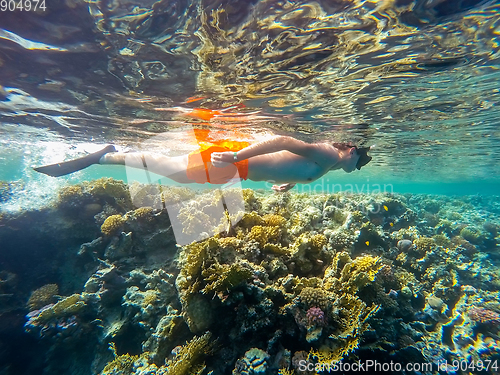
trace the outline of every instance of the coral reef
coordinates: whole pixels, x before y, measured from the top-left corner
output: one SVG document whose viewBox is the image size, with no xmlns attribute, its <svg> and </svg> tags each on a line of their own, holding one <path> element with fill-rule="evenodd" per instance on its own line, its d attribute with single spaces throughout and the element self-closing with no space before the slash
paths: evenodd
<svg viewBox="0 0 500 375">
<path fill-rule="evenodd" d="M 379 362 L 425 362 L 435 364 L 453 360 L 482 361 L 500 359 L 500 281 L 498 262 L 500 204 L 495 200 L 418 195 L 360 194 L 274 194 L 260 191 L 229 189 L 217 194 L 180 188 L 134 184 L 130 186 L 108 178 L 64 188 L 54 206 L 37 212 L 3 216 L 0 237 L 7 253 L 24 246 L 34 258 L 29 264 L 33 277 L 27 279 L 21 263 L 2 258 L 0 274 L 0 313 L 5 322 L 24 315 L 24 334 L 46 351 L 34 373 L 60 373 L 71 366 L 76 374 L 267 374 L 314 373 L 299 366 L 306 362 L 321 368 L 336 363 L 377 358 Z M 42 251 L 31 251 L 34 241 L 23 242 L 28 235 L 47 245 Z M 179 242 L 173 224 L 181 226 L 190 242 Z M 213 215 L 223 198 L 227 205 L 220 215 Z M 234 207 L 227 203 L 241 198 L 242 204 Z"/>
<path fill-rule="evenodd" d="M 28 301 L 27 305 L 30 311 L 35 310 L 55 302 L 55 296 L 58 295 L 58 286 L 55 284 L 47 284 L 37 289 L 32 292 Z"/>
</svg>

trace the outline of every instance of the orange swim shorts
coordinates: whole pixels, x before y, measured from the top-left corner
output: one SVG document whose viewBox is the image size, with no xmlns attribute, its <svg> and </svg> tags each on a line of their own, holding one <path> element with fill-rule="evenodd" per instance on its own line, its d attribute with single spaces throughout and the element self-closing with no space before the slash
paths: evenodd
<svg viewBox="0 0 500 375">
<path fill-rule="evenodd" d="M 219 140 L 207 141 L 207 133 L 201 130 L 194 131 L 201 149 L 191 152 L 188 156 L 187 178 L 201 184 L 208 182 L 214 184 L 224 184 L 228 182 L 232 179 L 241 179 L 246 180 L 248 175 L 248 160 L 239 161 L 222 168 L 213 166 L 211 162 L 211 155 L 213 152 L 238 151 L 250 145 L 250 143 L 243 141 Z"/>
</svg>

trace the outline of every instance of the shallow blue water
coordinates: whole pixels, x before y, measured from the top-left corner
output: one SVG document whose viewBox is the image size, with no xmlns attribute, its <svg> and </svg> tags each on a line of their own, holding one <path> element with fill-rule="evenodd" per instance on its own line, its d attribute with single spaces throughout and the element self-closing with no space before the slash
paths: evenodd
<svg viewBox="0 0 500 375">
<path fill-rule="evenodd" d="M 0 161 L 0 181 L 21 181 L 28 190 L 34 181 L 38 190 L 52 190 L 59 182 L 31 173 L 30 167 L 81 155 L 94 148 L 110 142 L 132 151 L 151 137 L 186 126 L 245 131 L 249 134 L 287 134 L 311 142 L 328 140 L 375 146 L 371 164 L 347 176 L 340 172 L 329 173 L 324 180 L 301 189 L 335 191 L 335 183 L 355 184 L 358 191 L 376 190 L 377 185 L 392 184 L 392 190 L 446 194 L 489 194 L 497 192 L 499 163 L 499 65 L 500 26 L 498 1 L 442 2 L 313 2 L 269 3 L 265 1 L 243 2 L 169 2 L 169 6 L 152 9 L 149 1 L 136 8 L 127 3 L 101 1 L 75 4 L 53 4 L 45 11 L 0 13 L 0 63 L 2 67 L 0 113 Z M 240 121 L 217 117 L 206 119 L 183 115 L 192 108 L 220 109 L 234 106 L 227 114 L 253 114 Z M 69 177 L 70 182 L 104 175 L 123 176 L 123 170 L 93 169 Z M 178 147 L 173 140 L 168 147 L 172 152 Z M 181 107 L 185 110 L 156 111 Z"/>
</svg>

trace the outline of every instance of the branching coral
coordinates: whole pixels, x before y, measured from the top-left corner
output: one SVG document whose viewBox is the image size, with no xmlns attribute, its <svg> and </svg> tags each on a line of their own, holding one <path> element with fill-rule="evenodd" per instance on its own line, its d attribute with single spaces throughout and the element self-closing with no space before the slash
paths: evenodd
<svg viewBox="0 0 500 375">
<path fill-rule="evenodd" d="M 281 231 L 279 227 L 275 226 L 263 226 L 257 225 L 252 227 L 250 233 L 246 236 L 249 241 L 253 240 L 258 242 L 262 248 L 266 243 L 271 242 L 278 242 L 281 236 Z"/>
<path fill-rule="evenodd" d="M 379 306 L 374 305 L 367 307 L 358 297 L 348 294 L 344 294 L 339 299 L 336 304 L 339 308 L 340 320 L 338 320 L 340 327 L 338 331 L 329 336 L 330 342 L 325 345 L 318 350 L 311 349 L 309 356 L 316 359 L 319 365 L 328 365 L 339 361 L 358 347 L 363 333 L 368 329 L 369 325 L 367 321 L 370 317 L 378 311 Z"/>
<path fill-rule="evenodd" d="M 110 362 L 106 365 L 100 375 L 128 375 L 132 374 L 133 367 L 135 361 L 139 359 L 139 355 L 134 355 L 132 356 L 128 354 L 117 356 L 114 360 Z"/>
<path fill-rule="evenodd" d="M 430 251 L 436 246 L 434 239 L 425 237 L 419 237 L 413 242 L 417 250 L 423 253 Z"/>
<path fill-rule="evenodd" d="M 356 258 L 353 261 L 345 251 L 341 253 L 337 253 L 332 263 L 325 272 L 324 285 L 325 289 L 332 291 L 342 290 L 349 293 L 355 293 L 362 287 L 374 281 L 376 275 L 382 267 L 381 261 L 381 257 L 373 257 L 368 255 Z"/>
<path fill-rule="evenodd" d="M 245 267 L 240 264 L 236 263 L 230 265 L 224 264 L 223 265 L 216 263 L 202 271 L 206 285 L 202 290 L 203 293 L 218 292 L 224 292 L 246 280 L 252 277 L 252 271 L 248 268 Z"/>
<path fill-rule="evenodd" d="M 166 362 L 164 375 L 188 375 L 201 374 L 205 367 L 203 360 L 204 356 L 210 351 L 210 343 L 211 333 L 207 332 L 201 337 L 195 337 L 180 349 L 177 354 L 173 359 Z"/>
</svg>

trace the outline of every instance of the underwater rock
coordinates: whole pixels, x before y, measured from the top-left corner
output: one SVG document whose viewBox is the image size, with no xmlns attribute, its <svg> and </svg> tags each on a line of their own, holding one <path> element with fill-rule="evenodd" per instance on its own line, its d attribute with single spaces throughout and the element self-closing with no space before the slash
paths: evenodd
<svg viewBox="0 0 500 375">
<path fill-rule="evenodd" d="M 144 352 L 150 353 L 150 358 L 157 364 L 162 364 L 170 351 L 173 349 L 174 345 L 177 341 L 177 337 L 181 336 L 181 333 L 183 329 L 184 321 L 182 317 L 177 310 L 176 310 L 169 305 L 167 308 L 166 315 L 162 316 L 160 320 L 149 338 L 143 343 L 142 348 Z"/>
<path fill-rule="evenodd" d="M 191 332 L 196 333 L 207 330 L 213 322 L 213 315 L 209 300 L 209 298 L 199 293 L 188 296 L 186 301 L 184 305 L 184 314 L 186 322 L 190 328 Z"/>
<path fill-rule="evenodd" d="M 132 247 L 133 245 L 132 232 L 127 233 L 123 232 L 118 236 L 114 236 L 111 241 L 106 248 L 104 254 L 105 258 L 111 261 L 119 259 L 124 258 L 131 255 Z"/>
</svg>

